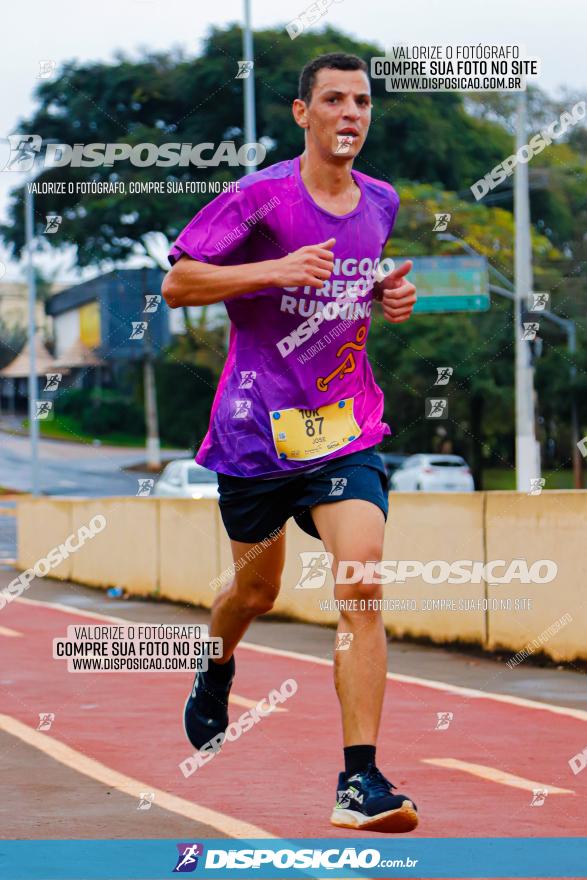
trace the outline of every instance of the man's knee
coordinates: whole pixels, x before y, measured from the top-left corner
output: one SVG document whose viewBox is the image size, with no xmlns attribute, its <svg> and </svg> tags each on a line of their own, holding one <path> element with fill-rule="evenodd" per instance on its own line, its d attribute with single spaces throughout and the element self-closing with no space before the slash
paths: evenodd
<svg viewBox="0 0 587 880">
<path fill-rule="evenodd" d="M 381 583 L 374 583 L 370 571 L 374 565 L 368 566 L 365 561 L 362 577 L 354 582 L 345 584 L 337 583 L 335 587 L 335 598 L 342 600 L 351 600 L 341 604 L 341 617 L 351 623 L 361 621 L 364 625 L 380 616 L 379 604 L 376 600 L 383 598 L 383 589 Z"/>
<path fill-rule="evenodd" d="M 272 610 L 274 604 L 279 592 L 279 583 L 262 581 L 254 580 L 256 581 L 248 581 L 246 584 L 237 586 L 236 594 L 239 607 L 242 613 L 248 617 L 256 617 L 267 613 Z"/>
<path fill-rule="evenodd" d="M 376 568 L 381 559 L 381 547 L 369 548 L 352 560 L 344 560 L 355 564 L 346 566 L 341 565 L 339 569 L 341 576 L 336 578 L 335 593 L 336 598 L 354 598 L 366 600 L 381 598 L 383 593 L 380 581 L 381 577 Z"/>
</svg>

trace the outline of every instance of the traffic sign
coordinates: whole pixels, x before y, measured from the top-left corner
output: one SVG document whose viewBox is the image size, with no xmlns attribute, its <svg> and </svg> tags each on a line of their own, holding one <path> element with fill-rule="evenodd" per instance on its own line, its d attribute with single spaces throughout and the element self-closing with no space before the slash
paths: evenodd
<svg viewBox="0 0 587 880">
<path fill-rule="evenodd" d="M 484 311 L 490 309 L 489 283 L 487 261 L 482 256 L 401 257 L 393 256 L 394 264 L 399 267 L 407 258 L 413 261 L 413 268 L 407 277 L 416 287 L 418 298 L 414 308 L 414 313 L 432 313 L 474 311 Z"/>
</svg>

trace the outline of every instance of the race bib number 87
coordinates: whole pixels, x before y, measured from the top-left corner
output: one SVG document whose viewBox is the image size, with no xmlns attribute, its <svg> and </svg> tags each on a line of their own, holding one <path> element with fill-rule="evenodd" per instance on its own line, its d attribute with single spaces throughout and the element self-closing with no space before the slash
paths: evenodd
<svg viewBox="0 0 587 880">
<path fill-rule="evenodd" d="M 301 409 L 293 408 L 271 411 L 269 413 L 275 449 L 279 458 L 295 460 L 311 460 L 328 454 L 347 445 L 361 435 L 361 430 L 355 419 L 353 409 L 353 397 L 314 409 Z"/>
</svg>

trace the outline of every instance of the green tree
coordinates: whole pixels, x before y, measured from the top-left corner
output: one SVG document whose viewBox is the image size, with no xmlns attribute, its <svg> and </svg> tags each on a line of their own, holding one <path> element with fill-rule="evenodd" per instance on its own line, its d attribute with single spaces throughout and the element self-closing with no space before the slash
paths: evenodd
<svg viewBox="0 0 587 880">
<path fill-rule="evenodd" d="M 182 52 L 148 53 L 138 62 L 118 53 L 114 64 L 65 62 L 55 80 L 40 82 L 35 92 L 39 108 L 16 128 L 21 133 L 40 133 L 44 139 L 67 143 L 216 143 L 229 138 L 242 145 L 242 81 L 235 79 L 242 47 L 242 32 L 236 24 L 223 29 L 212 29 L 198 58 L 187 58 Z M 480 177 L 505 154 L 509 138 L 499 126 L 472 117 L 464 111 L 462 98 L 456 94 L 406 95 L 388 94 L 382 80 L 373 80 L 375 107 L 371 136 L 356 167 L 377 177 L 432 181 L 453 189 Z M 172 240 L 189 219 L 209 200 L 209 196 L 120 194 L 81 197 L 75 194 L 75 183 L 90 180 L 129 181 L 233 180 L 233 169 L 137 168 L 125 162 L 110 168 L 55 168 L 44 173 L 43 181 L 58 180 L 74 184 L 74 194 L 36 196 L 36 216 L 39 224 L 49 210 L 64 216 L 60 232 L 49 237 L 52 248 L 75 244 L 79 266 L 98 265 L 111 260 L 120 260 L 135 252 L 145 232 L 162 231 Z M 291 109 L 300 70 L 309 57 L 326 51 L 345 50 L 368 58 L 383 51 L 375 45 L 355 40 L 329 27 L 320 32 L 307 34 L 304 42 L 291 40 L 283 28 L 256 32 L 257 136 L 269 139 L 268 164 L 296 154 L 303 149 L 302 131 L 293 124 Z M 17 251 L 24 246 L 21 191 L 13 195 L 9 222 L 0 228 L 0 235 Z"/>
</svg>

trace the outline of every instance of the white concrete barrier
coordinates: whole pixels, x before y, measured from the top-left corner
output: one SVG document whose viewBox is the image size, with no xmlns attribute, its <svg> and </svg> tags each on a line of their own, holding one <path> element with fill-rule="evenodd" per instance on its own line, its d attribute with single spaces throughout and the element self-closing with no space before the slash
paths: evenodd
<svg viewBox="0 0 587 880">
<path fill-rule="evenodd" d="M 386 629 L 397 636 L 422 637 L 438 642 L 468 642 L 494 649 L 541 651 L 556 660 L 587 659 L 587 594 L 583 583 L 587 565 L 587 542 L 583 536 L 587 512 L 587 491 L 567 492 L 548 491 L 536 497 L 514 492 L 455 494 L 391 493 L 383 556 L 387 561 L 445 562 L 525 559 L 529 565 L 544 558 L 556 563 L 556 577 L 548 583 L 468 584 L 430 584 L 420 577 L 383 585 L 384 599 L 409 599 L 416 608 L 383 612 Z M 95 498 L 25 497 L 17 501 L 18 543 L 18 567 L 26 570 L 99 514 L 105 518 L 105 528 L 52 570 L 49 576 L 102 588 L 118 586 L 135 595 L 153 596 L 210 607 L 217 595 L 223 572 L 230 580 L 231 550 L 216 501 L 135 497 Z M 305 534 L 291 519 L 286 527 L 287 550 L 282 587 L 273 613 L 316 624 L 335 624 L 339 616 L 335 610 L 324 610 L 323 603 L 333 597 L 333 573 L 326 571 L 323 585 L 316 589 L 299 589 L 302 553 L 324 551 L 322 543 Z"/>
</svg>

